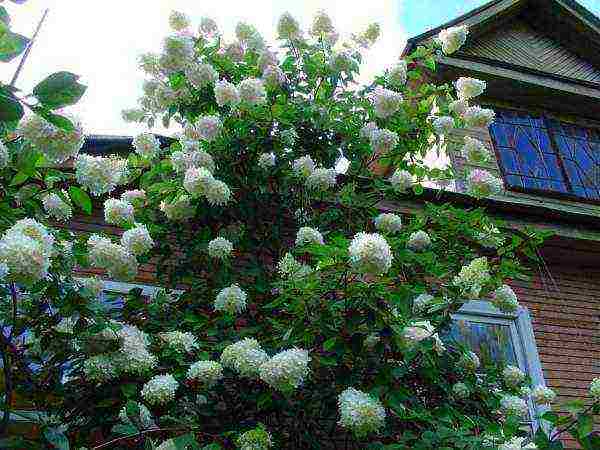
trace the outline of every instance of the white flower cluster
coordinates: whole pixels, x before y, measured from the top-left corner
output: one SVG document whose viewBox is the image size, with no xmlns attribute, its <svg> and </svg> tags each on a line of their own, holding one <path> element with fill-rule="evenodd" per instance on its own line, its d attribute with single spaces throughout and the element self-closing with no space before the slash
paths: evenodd
<svg viewBox="0 0 600 450">
<path fill-rule="evenodd" d="M 218 35 L 219 31 L 218 26 L 214 19 L 207 17 L 202 17 L 200 20 L 199 30 L 200 34 L 207 38 Z"/>
<path fill-rule="evenodd" d="M 185 74 L 187 79 L 194 88 L 201 89 L 207 86 L 215 83 L 218 79 L 219 75 L 212 65 L 205 63 L 201 63 L 191 62 L 185 69 Z"/>
<path fill-rule="evenodd" d="M 219 362 L 206 360 L 202 360 L 194 363 L 188 369 L 186 377 L 190 380 L 195 380 L 206 386 L 211 386 L 219 380 L 223 378 L 223 368 Z"/>
<path fill-rule="evenodd" d="M 169 24 L 172 29 L 176 31 L 182 31 L 190 26 L 190 20 L 188 16 L 184 13 L 177 11 L 172 11 L 169 17 Z"/>
<path fill-rule="evenodd" d="M 93 298 L 97 298 L 104 290 L 104 281 L 98 277 L 87 277 L 78 281 L 78 283 L 86 292 L 82 293 Z"/>
<path fill-rule="evenodd" d="M 149 251 L 154 246 L 154 242 L 149 233 L 145 225 L 140 224 L 136 224 L 136 226 L 124 232 L 121 238 L 121 245 L 130 251 L 134 255 L 139 256 Z"/>
<path fill-rule="evenodd" d="M 8 164 L 10 159 L 10 155 L 8 149 L 4 143 L 0 141 L 0 169 L 1 169 L 5 168 Z"/>
<path fill-rule="evenodd" d="M 526 376 L 524 372 L 518 367 L 509 365 L 504 368 L 502 372 L 502 375 L 504 382 L 507 386 L 516 387 L 520 385 L 524 381 Z"/>
<path fill-rule="evenodd" d="M 480 366 L 480 361 L 478 356 L 474 352 L 470 351 L 469 352 L 462 354 L 457 363 L 458 367 L 459 367 L 465 370 L 473 372 L 477 370 Z"/>
<path fill-rule="evenodd" d="M 429 321 L 418 321 L 406 327 L 402 330 L 402 337 L 404 342 L 408 348 L 414 348 L 417 344 L 426 339 L 433 338 L 434 349 L 438 354 L 442 354 L 446 349 L 438 334 L 435 333 L 435 329 Z"/>
<path fill-rule="evenodd" d="M 134 207 L 129 203 L 121 199 L 109 198 L 104 203 L 104 218 L 107 224 L 122 225 L 134 222 Z"/>
<path fill-rule="evenodd" d="M 302 33 L 298 21 L 288 12 L 283 13 L 278 20 L 277 31 L 279 39 L 284 39 L 296 41 L 302 38 Z"/>
<path fill-rule="evenodd" d="M 168 348 L 173 351 L 180 353 L 191 353 L 200 347 L 196 338 L 192 333 L 177 331 L 170 332 L 159 333 L 158 337 L 164 344 Z"/>
<path fill-rule="evenodd" d="M 105 157 L 82 154 L 77 157 L 75 164 L 75 173 L 77 182 L 93 194 L 98 196 L 113 191 L 117 186 L 126 182 L 127 178 L 127 161 L 112 156 Z"/>
<path fill-rule="evenodd" d="M 168 374 L 166 375 L 159 375 L 155 376 L 145 383 L 141 391 L 141 395 L 148 404 L 155 405 L 162 405 L 167 403 L 175 398 L 175 394 L 178 387 L 178 383 L 172 375 Z"/>
<path fill-rule="evenodd" d="M 61 196 L 56 193 L 50 193 L 45 195 L 42 199 L 42 204 L 46 213 L 51 217 L 59 221 L 65 221 L 69 220 L 72 216 L 72 209 L 69 203 L 66 202 Z M 66 198 L 66 192 L 63 191 L 63 194 Z"/>
<path fill-rule="evenodd" d="M 208 251 L 209 255 L 213 258 L 221 259 L 225 259 L 230 256 L 233 250 L 233 246 L 230 241 L 222 237 L 217 237 L 209 242 L 208 247 Z"/>
<path fill-rule="evenodd" d="M 375 233 L 368 233 L 360 232 L 355 235 L 348 249 L 350 262 L 354 269 L 361 273 L 378 275 L 387 273 L 390 269 L 392 264 L 393 256 L 391 249 L 385 238 L 379 234 Z"/>
<path fill-rule="evenodd" d="M 207 169 L 203 168 L 190 167 L 186 172 L 184 178 L 183 185 L 187 192 L 195 196 L 204 196 L 210 205 L 215 206 L 220 206 L 228 203 L 231 196 L 231 192 L 228 186 L 223 181 L 216 179 Z"/>
<path fill-rule="evenodd" d="M 418 230 L 418 231 L 411 233 L 407 242 L 407 248 L 415 252 L 421 252 L 429 248 L 432 242 L 430 236 L 426 232 L 422 230 Z"/>
<path fill-rule="evenodd" d="M 54 238 L 44 226 L 33 219 L 21 219 L 5 232 L 0 241 L 0 262 L 8 269 L 8 278 L 13 281 L 29 284 L 40 280 L 46 277 L 50 264 L 50 257 L 52 253 L 54 242 Z"/>
<path fill-rule="evenodd" d="M 310 156 L 306 155 L 293 161 L 292 166 L 293 171 L 296 176 L 303 177 L 308 177 L 315 169 L 316 165 Z"/>
<path fill-rule="evenodd" d="M 376 116 L 380 118 L 388 118 L 397 112 L 402 107 L 403 98 L 401 94 L 395 91 L 378 86 L 371 95 L 371 100 L 374 107 Z"/>
<path fill-rule="evenodd" d="M 318 10 L 313 18 L 313 22 L 310 30 L 310 34 L 318 39 L 324 35 L 336 32 L 331 19 L 327 13 L 323 10 Z"/>
<path fill-rule="evenodd" d="M 138 419 L 138 423 L 141 424 L 142 428 L 145 429 L 151 428 L 156 426 L 153 419 L 151 412 L 149 410 L 144 404 L 136 402 L 139 412 Z M 119 418 L 121 422 L 127 425 L 134 425 L 128 415 L 126 405 L 119 411 Z"/>
<path fill-rule="evenodd" d="M 148 348 L 150 341 L 147 335 L 136 327 L 132 325 L 124 324 L 117 332 L 117 336 L 121 344 L 120 349 L 111 355 L 117 368 L 124 373 L 138 375 L 143 375 L 155 368 L 158 362 L 157 358 L 149 352 Z"/>
<path fill-rule="evenodd" d="M 527 404 L 525 400 L 517 396 L 511 395 L 504 395 L 500 400 L 500 406 L 503 413 L 509 416 L 515 416 L 519 418 L 523 418 L 527 416 L 528 412 L 528 408 Z"/>
<path fill-rule="evenodd" d="M 478 198 L 487 197 L 501 192 L 503 188 L 503 184 L 502 180 L 494 176 L 488 171 L 480 169 L 473 169 L 470 173 L 467 180 L 468 188 L 468 192 L 472 195 Z"/>
<path fill-rule="evenodd" d="M 122 245 L 113 243 L 110 239 L 96 235 L 92 235 L 88 240 L 88 256 L 91 264 L 95 267 L 106 270 L 111 278 L 127 280 L 133 279 L 136 275 L 138 270 L 138 266 L 136 258 L 127 248 Z"/>
<path fill-rule="evenodd" d="M 420 314 L 424 312 L 428 306 L 434 299 L 432 295 L 426 293 L 422 293 L 417 296 L 413 301 L 413 305 L 412 309 L 415 314 Z"/>
<path fill-rule="evenodd" d="M 304 277 L 312 272 L 312 269 L 308 265 L 300 263 L 294 258 L 292 254 L 286 253 L 281 259 L 278 263 L 277 267 L 278 271 L 283 278 L 288 278 L 298 280 Z"/>
<path fill-rule="evenodd" d="M 468 28 L 465 26 L 459 26 L 455 27 L 451 27 L 440 31 L 438 38 L 442 46 L 442 51 L 447 55 L 454 53 L 465 43 L 468 33 Z"/>
<path fill-rule="evenodd" d="M 118 374 L 118 371 L 110 357 L 106 355 L 96 355 L 85 360 L 83 364 L 83 372 L 86 379 L 92 382 L 103 383 L 115 378 Z"/>
<path fill-rule="evenodd" d="M 487 258 L 485 257 L 481 257 L 473 260 L 467 265 L 463 266 L 460 271 L 459 274 L 454 277 L 453 282 L 454 285 L 460 288 L 462 294 L 467 296 L 468 298 L 475 299 L 479 296 L 483 286 L 490 281 L 490 276 Z"/>
<path fill-rule="evenodd" d="M 261 426 L 259 426 L 243 433 L 237 438 L 236 443 L 239 450 L 270 450 L 273 446 L 272 436 Z"/>
<path fill-rule="evenodd" d="M 339 424 L 344 428 L 350 430 L 358 437 L 363 437 L 369 434 L 378 432 L 385 424 L 386 411 L 377 398 L 354 388 L 347 388 L 338 397 L 338 405 L 340 416 Z"/>
<path fill-rule="evenodd" d="M 276 165 L 276 157 L 274 153 L 263 153 L 259 156 L 257 164 L 260 168 L 264 170 L 268 170 Z"/>
<path fill-rule="evenodd" d="M 484 144 L 480 141 L 465 135 L 464 141 L 464 145 L 462 149 L 462 156 L 469 162 L 473 164 L 479 164 L 484 163 L 488 160 L 490 155 L 488 150 Z"/>
<path fill-rule="evenodd" d="M 221 290 L 217 295 L 214 304 L 215 311 L 225 311 L 232 314 L 238 314 L 246 310 L 247 304 L 247 294 L 236 284 L 234 284 Z"/>
<path fill-rule="evenodd" d="M 396 233 L 400 231 L 402 227 L 402 222 L 401 217 L 395 214 L 391 213 L 382 213 L 377 216 L 374 220 L 375 227 L 380 231 L 386 233 Z"/>
<path fill-rule="evenodd" d="M 173 152 L 170 156 L 171 163 L 174 169 L 178 173 L 185 173 L 188 169 L 193 167 L 198 168 L 203 168 L 207 170 L 211 173 L 213 173 L 215 169 L 215 164 L 211 155 L 205 151 L 199 150 L 195 150 L 185 149 L 187 150 Z"/>
<path fill-rule="evenodd" d="M 239 104 L 241 100 L 240 92 L 237 87 L 233 84 L 225 80 L 220 80 L 215 83 L 214 92 L 216 101 L 219 106 L 228 106 L 233 107 Z"/>
<path fill-rule="evenodd" d="M 169 220 L 176 221 L 184 221 L 193 216 L 194 214 L 194 210 L 191 205 L 190 196 L 184 195 L 179 197 L 169 202 L 165 201 L 161 201 L 159 208 L 166 216 Z"/>
<path fill-rule="evenodd" d="M 269 359 L 268 354 L 263 350 L 258 342 L 252 338 L 245 338 L 237 342 L 226 347 L 223 351 L 221 355 L 220 361 L 223 367 L 233 370 L 241 376 L 252 378 L 258 377 L 260 366 Z"/>
<path fill-rule="evenodd" d="M 532 391 L 531 396 L 534 402 L 539 405 L 548 404 L 552 403 L 556 397 L 556 393 L 551 389 L 547 387 L 542 385 L 537 385 Z"/>
<path fill-rule="evenodd" d="M 386 129 L 374 128 L 371 127 L 369 132 L 369 129 L 365 130 L 365 134 L 369 133 L 370 144 L 373 151 L 376 155 L 388 153 L 391 150 L 397 145 L 399 140 L 397 133 Z"/>
<path fill-rule="evenodd" d="M 133 139 L 132 144 L 134 148 L 135 152 L 144 158 L 150 159 L 155 158 L 159 154 L 160 150 L 160 142 L 154 134 L 150 133 L 140 133 Z"/>
<path fill-rule="evenodd" d="M 199 118 L 196 122 L 194 126 L 198 138 L 207 142 L 211 142 L 218 138 L 223 128 L 223 123 L 218 115 L 206 115 Z"/>
<path fill-rule="evenodd" d="M 498 288 L 492 293 L 492 304 L 500 310 L 504 312 L 512 312 L 516 311 L 519 306 L 518 298 L 511 287 L 507 285 L 503 285 Z"/>
<path fill-rule="evenodd" d="M 461 117 L 463 116 L 466 110 L 469 106 L 468 102 L 466 100 L 458 99 L 449 103 L 448 107 L 451 112 Z"/>
<path fill-rule="evenodd" d="M 457 91 L 458 98 L 464 100 L 468 100 L 476 97 L 480 95 L 485 91 L 486 87 L 485 81 L 473 78 L 467 77 L 461 77 L 455 82 L 455 86 Z"/>
<path fill-rule="evenodd" d="M 25 117 L 20 123 L 17 131 L 27 143 L 31 145 L 44 154 L 45 158 L 51 163 L 56 164 L 61 164 L 71 158 L 76 156 L 83 145 L 85 138 L 80 123 L 72 118 L 70 118 L 74 126 L 74 130 L 68 131 L 64 130 L 57 127 L 35 113 L 34 115 Z"/>
<path fill-rule="evenodd" d="M 514 437 L 509 440 L 501 444 L 498 448 L 498 450 L 538 450 L 537 444 L 531 443 L 525 444 L 527 438 L 521 437 Z"/>
<path fill-rule="evenodd" d="M 294 348 L 279 352 L 261 365 L 259 369 L 259 375 L 262 381 L 263 381 L 276 390 L 284 392 L 288 392 L 300 386 L 309 373 L 309 369 L 308 365 L 310 358 L 307 351 L 303 349 Z"/>
<path fill-rule="evenodd" d="M 432 125 L 436 134 L 441 135 L 445 135 L 449 133 L 455 126 L 453 117 L 447 116 L 440 116 L 442 117 L 437 117 L 433 120 Z"/>
<path fill-rule="evenodd" d="M 414 185 L 412 173 L 402 169 L 396 169 L 388 181 L 390 182 L 392 186 L 395 191 L 400 193 L 404 193 Z"/>
<path fill-rule="evenodd" d="M 590 384 L 589 389 L 589 393 L 593 400 L 597 402 L 598 401 L 600 401 L 600 377 L 596 378 L 594 378 Z"/>
<path fill-rule="evenodd" d="M 462 115 L 462 117 L 468 127 L 477 128 L 486 128 L 494 121 L 495 117 L 495 112 L 490 109 L 482 108 L 479 106 L 471 106 L 467 107 Z"/>
<path fill-rule="evenodd" d="M 243 80 L 239 83 L 238 88 L 241 100 L 246 103 L 250 105 L 255 105 L 266 102 L 266 93 L 263 81 L 257 78 L 248 78 Z"/>
<path fill-rule="evenodd" d="M 295 243 L 297 246 L 312 245 L 314 244 L 319 245 L 324 245 L 324 240 L 322 235 L 317 229 L 309 227 L 301 227 L 298 231 L 296 237 Z"/>
<path fill-rule="evenodd" d="M 464 400 L 470 397 L 470 390 L 466 384 L 462 382 L 457 382 L 459 383 L 455 383 L 452 387 L 452 393 L 455 398 L 460 400 Z"/>
<path fill-rule="evenodd" d="M 336 181 L 337 173 L 335 169 L 327 168 L 316 168 L 306 179 L 305 183 L 306 187 L 310 190 L 319 191 L 324 191 L 330 189 L 336 185 Z"/>
<path fill-rule="evenodd" d="M 407 80 L 407 64 L 405 60 L 400 60 L 395 66 L 388 70 L 387 74 L 387 78 L 389 82 L 395 85 L 400 86 L 404 85 Z"/>
<path fill-rule="evenodd" d="M 174 34 L 176 35 L 167 36 L 163 41 L 163 54 L 160 56 L 159 61 L 161 71 L 166 75 L 170 75 L 170 74 L 184 69 L 192 58 L 194 53 L 194 42 L 192 37 L 184 34 Z"/>
</svg>

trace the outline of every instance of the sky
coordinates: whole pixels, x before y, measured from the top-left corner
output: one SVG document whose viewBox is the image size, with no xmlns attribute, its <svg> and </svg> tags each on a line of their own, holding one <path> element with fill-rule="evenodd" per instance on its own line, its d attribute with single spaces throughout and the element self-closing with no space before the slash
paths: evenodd
<svg viewBox="0 0 600 450">
<path fill-rule="evenodd" d="M 122 109 L 136 106 L 144 76 L 137 67 L 137 55 L 151 51 L 158 52 L 163 38 L 169 33 L 168 16 L 171 10 L 179 10 L 189 14 L 195 27 L 202 16 L 213 17 L 227 36 L 231 36 L 236 23 L 241 20 L 253 23 L 269 41 L 273 38 L 277 20 L 284 11 L 290 11 L 306 29 L 313 14 L 319 9 L 327 10 L 339 31 L 350 32 L 359 31 L 373 21 L 380 22 L 383 37 L 366 55 L 364 66 L 367 78 L 396 62 L 408 38 L 441 24 L 484 3 L 487 0 L 370 0 L 366 3 L 354 0 L 103 0 L 29 0 L 24 5 L 2 2 L 12 16 L 12 29 L 30 37 L 45 8 L 51 9 L 16 86 L 28 93 L 37 82 L 53 72 L 65 70 L 78 74 L 88 89 L 81 102 L 70 110 L 81 119 L 87 134 L 113 134 L 130 135 L 142 130 L 141 126 L 124 123 L 119 115 Z M 16 68 L 16 63 L 0 65 L 0 79 L 8 82 Z M 587 7 L 600 15 L 600 0 L 582 0 Z"/>
</svg>

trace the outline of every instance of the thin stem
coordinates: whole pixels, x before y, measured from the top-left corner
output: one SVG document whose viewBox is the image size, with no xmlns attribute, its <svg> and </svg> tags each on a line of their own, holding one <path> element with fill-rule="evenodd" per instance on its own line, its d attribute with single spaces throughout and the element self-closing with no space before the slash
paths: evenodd
<svg viewBox="0 0 600 450">
<path fill-rule="evenodd" d="M 9 425 L 12 395 L 12 391 L 13 387 L 12 385 L 11 364 L 10 358 L 8 354 L 8 349 L 5 345 L 2 351 L 2 360 L 3 364 L 5 401 L 2 421 L 0 424 L 0 436 L 4 436 L 7 432 L 8 426 Z"/>
</svg>

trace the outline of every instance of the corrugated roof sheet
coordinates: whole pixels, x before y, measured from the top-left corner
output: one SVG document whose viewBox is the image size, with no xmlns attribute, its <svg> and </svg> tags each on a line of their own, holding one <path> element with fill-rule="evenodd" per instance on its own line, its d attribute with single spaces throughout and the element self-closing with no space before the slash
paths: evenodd
<svg viewBox="0 0 600 450">
<path fill-rule="evenodd" d="M 469 56 L 480 57 L 501 61 L 561 76 L 600 84 L 600 70 L 571 52 L 553 40 L 532 28 L 523 21 L 513 21 L 510 25 L 499 28 L 482 36 L 471 42 L 461 50 L 461 54 Z"/>
</svg>

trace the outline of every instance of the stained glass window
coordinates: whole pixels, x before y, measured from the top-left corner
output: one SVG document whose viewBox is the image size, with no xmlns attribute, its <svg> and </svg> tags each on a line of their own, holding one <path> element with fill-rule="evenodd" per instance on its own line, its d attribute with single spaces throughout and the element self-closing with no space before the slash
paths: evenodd
<svg viewBox="0 0 600 450">
<path fill-rule="evenodd" d="M 496 110 L 496 120 L 490 127 L 490 132 L 498 154 L 506 185 L 517 190 L 550 192 L 592 200 L 600 200 L 600 132 L 596 129 L 567 124 L 545 116 L 510 110 Z"/>
</svg>

